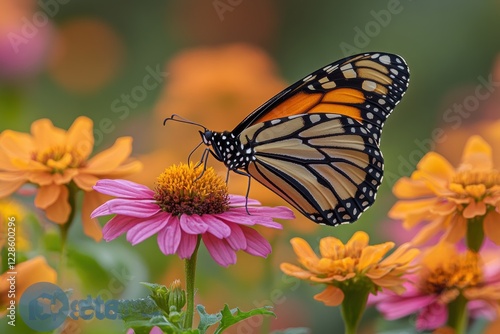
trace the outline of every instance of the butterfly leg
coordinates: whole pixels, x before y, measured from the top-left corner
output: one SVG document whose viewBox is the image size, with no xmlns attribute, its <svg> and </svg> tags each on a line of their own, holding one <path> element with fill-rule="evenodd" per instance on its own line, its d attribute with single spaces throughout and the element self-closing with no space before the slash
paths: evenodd
<svg viewBox="0 0 500 334">
<path fill-rule="evenodd" d="M 193 154 L 203 143 L 202 140 L 190 153 L 188 156 L 188 164 L 190 163 L 191 159 L 191 158 Z M 203 160 L 203 156 L 202 154 L 202 158 Z M 199 167 L 199 164 L 198 165 Z"/>
<path fill-rule="evenodd" d="M 246 176 L 248 179 L 248 184 L 245 199 L 245 208 L 248 215 L 252 215 L 251 214 L 248 209 L 248 201 L 250 188 L 251 180 L 251 175 L 247 173 L 240 170 L 236 170 L 235 168 L 234 172 L 240 175 Z"/>
</svg>

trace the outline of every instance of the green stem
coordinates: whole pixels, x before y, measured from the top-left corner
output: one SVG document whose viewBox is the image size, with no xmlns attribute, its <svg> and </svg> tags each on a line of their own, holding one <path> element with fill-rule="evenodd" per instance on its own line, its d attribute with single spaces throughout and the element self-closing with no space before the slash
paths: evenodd
<svg viewBox="0 0 500 334">
<path fill-rule="evenodd" d="M 76 211 L 76 194 L 78 189 L 75 185 L 71 183 L 68 186 L 69 195 L 68 193 L 68 200 L 71 210 L 67 221 L 63 224 L 59 225 L 60 237 L 61 242 L 60 249 L 59 265 L 58 276 L 58 280 L 60 284 L 63 282 L 63 271 L 66 266 L 67 254 L 67 240 L 68 234 L 70 227 L 74 220 Z"/>
<path fill-rule="evenodd" d="M 364 312 L 370 291 L 370 289 L 365 287 L 361 284 L 356 284 L 343 290 L 344 294 L 344 299 L 341 306 L 341 312 L 345 327 L 345 334 L 356 334 L 362 316 Z"/>
<path fill-rule="evenodd" d="M 195 278 L 196 266 L 197 254 L 201 239 L 201 235 L 198 235 L 197 243 L 194 251 L 191 258 L 185 260 L 186 287 L 186 291 L 187 307 L 185 315 L 184 324 L 184 329 L 191 329 L 193 321 L 194 313 L 194 294 Z"/>
<path fill-rule="evenodd" d="M 466 332 L 467 322 L 467 311 L 466 306 L 467 304 L 467 300 L 461 293 L 455 300 L 448 304 L 448 318 L 447 325 L 455 330 L 454 334 L 462 334 Z"/>
<path fill-rule="evenodd" d="M 475 252 L 479 252 L 483 242 L 484 238 L 483 221 L 483 217 L 478 217 L 467 220 L 467 228 L 466 241 L 468 249 Z"/>
</svg>

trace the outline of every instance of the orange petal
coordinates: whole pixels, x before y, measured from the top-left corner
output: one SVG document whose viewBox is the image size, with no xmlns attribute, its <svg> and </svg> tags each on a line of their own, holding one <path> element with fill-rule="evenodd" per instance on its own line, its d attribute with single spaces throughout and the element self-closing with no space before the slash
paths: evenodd
<svg viewBox="0 0 500 334">
<path fill-rule="evenodd" d="M 131 153 L 132 149 L 132 137 L 120 137 L 115 141 L 114 145 L 110 148 L 101 152 L 89 160 L 86 168 L 85 169 L 87 173 L 96 175 L 103 174 L 107 174 L 113 171 L 119 166 L 128 158 Z"/>
<path fill-rule="evenodd" d="M 94 191 L 85 192 L 83 200 L 82 213 L 82 218 L 83 230 L 86 235 L 92 238 L 96 241 L 100 241 L 102 238 L 102 231 L 97 219 L 92 219 L 90 216 L 93 210 L 105 202 L 105 197 L 102 195 Z"/>
<path fill-rule="evenodd" d="M 465 237 L 467 229 L 467 220 L 459 214 L 456 214 L 448 218 L 449 226 L 441 239 L 453 244 L 456 243 L 464 237 Z"/>
<path fill-rule="evenodd" d="M 99 179 L 99 178 L 93 175 L 79 173 L 81 174 L 79 174 L 73 178 L 73 180 L 79 188 L 84 190 L 87 191 L 92 191 L 92 188 L 96 183 Z"/>
<path fill-rule="evenodd" d="M 53 183 L 53 175 L 47 172 L 34 172 L 29 174 L 29 181 L 38 185 L 43 186 L 48 185 Z"/>
<path fill-rule="evenodd" d="M 66 145 L 70 148 L 77 151 L 79 155 L 86 159 L 89 157 L 93 149 L 94 143 L 93 126 L 93 122 L 89 117 L 81 116 L 76 119 L 68 130 L 67 135 L 67 141 Z"/>
<path fill-rule="evenodd" d="M 2 160 L 0 163 L 0 168 L 13 167 L 9 164 L 9 160 L 15 157 L 24 160 L 30 159 L 33 152 L 35 148 L 32 137 L 30 135 L 10 130 L 4 130 L 0 135 L 0 149 L 3 153 L 2 156 Z M 7 156 L 7 160 L 4 160 Z"/>
<path fill-rule="evenodd" d="M 143 166 L 142 162 L 138 161 L 132 161 L 132 162 L 124 164 L 119 166 L 113 170 L 105 174 L 99 175 L 102 178 L 119 178 L 127 176 L 138 172 L 141 171 L 141 170 Z"/>
<path fill-rule="evenodd" d="M 72 209 L 68 201 L 69 192 L 66 186 L 60 186 L 60 192 L 59 196 L 55 202 L 51 205 L 45 209 L 45 213 L 48 219 L 54 222 L 59 224 L 63 224 L 67 223 Z"/>
<path fill-rule="evenodd" d="M 412 244 L 416 246 L 420 245 L 424 243 L 434 236 L 439 232 L 444 229 L 444 217 L 440 217 L 431 221 L 421 228 L 415 236 L 411 241 Z"/>
<path fill-rule="evenodd" d="M 286 274 L 290 276 L 296 277 L 300 279 L 309 279 L 312 275 L 312 273 L 292 264 L 287 263 L 283 263 L 280 265 L 280 269 Z"/>
<path fill-rule="evenodd" d="M 35 206 L 42 209 L 45 209 L 51 205 L 57 200 L 58 200 L 61 193 L 63 191 L 62 188 L 67 188 L 64 186 L 56 185 L 55 183 L 50 185 L 40 187 L 37 193 L 36 197 L 34 201 Z"/>
<path fill-rule="evenodd" d="M 368 245 L 369 241 L 369 237 L 367 233 L 363 231 L 356 231 L 351 238 L 346 244 L 346 249 L 362 249 L 366 247 Z"/>
<path fill-rule="evenodd" d="M 37 256 L 29 260 L 20 263 L 16 265 L 16 272 L 18 273 L 16 276 L 16 298 L 18 301 L 26 289 L 37 282 L 45 282 L 56 283 L 57 277 L 56 271 L 48 265 L 44 257 L 40 256 Z M 10 274 L 6 273 L 0 276 L 0 292 L 4 296 L 6 296 L 9 283 L 7 279 Z"/>
<path fill-rule="evenodd" d="M 52 123 L 49 119 L 41 119 L 32 123 L 31 128 L 31 132 L 33 136 L 34 143 L 40 151 L 53 147 L 62 146 L 64 147 L 66 143 L 66 132 L 59 128 L 54 127 Z"/>
<path fill-rule="evenodd" d="M 462 165 L 468 169 L 472 169 L 487 170 L 493 168 L 492 155 L 492 151 L 490 145 L 481 137 L 476 135 L 471 137 L 470 137 L 465 146 L 462 157 Z"/>
<path fill-rule="evenodd" d="M 299 259 L 299 261 L 306 260 L 316 262 L 320 261 L 316 255 L 309 244 L 304 239 L 300 238 L 292 238 L 290 241 L 291 244 L 295 253 Z"/>
<path fill-rule="evenodd" d="M 417 165 L 418 169 L 431 175 L 437 178 L 445 180 L 449 180 L 455 173 L 455 171 L 453 167 L 444 157 L 437 153 L 433 152 L 429 152 L 423 157 Z"/>
<path fill-rule="evenodd" d="M 363 270 L 369 266 L 377 264 L 388 251 L 393 248 L 395 244 L 392 242 L 388 242 L 378 245 L 368 246 L 363 249 L 360 256 L 358 266 L 357 266 L 359 270 Z"/>
<path fill-rule="evenodd" d="M 423 199 L 407 201 L 400 201 L 396 202 L 390 210 L 388 214 L 390 218 L 397 219 L 402 219 L 410 215 L 423 213 L 430 212 L 430 210 L 434 205 L 438 203 L 438 198 L 431 198 L 429 199 Z"/>
<path fill-rule="evenodd" d="M 18 189 L 27 182 L 27 172 L 0 172 L 0 198 L 2 198 L 10 195 Z"/>
<path fill-rule="evenodd" d="M 443 202 L 437 202 L 434 206 L 430 208 L 430 212 L 443 216 L 449 215 L 450 214 L 457 210 L 457 206 L 455 202 L 451 201 L 447 201 Z"/>
<path fill-rule="evenodd" d="M 394 185 L 392 190 L 395 196 L 402 199 L 408 199 L 422 197 L 429 197 L 435 195 L 427 186 L 425 182 L 418 180 L 413 180 L 407 177 L 403 177 L 397 181 Z"/>
<path fill-rule="evenodd" d="M 468 219 L 473 218 L 477 216 L 484 216 L 486 212 L 486 207 L 485 203 L 481 201 L 477 202 L 473 200 L 471 200 L 467 206 L 463 211 L 463 216 Z"/>
<path fill-rule="evenodd" d="M 484 219 L 483 224 L 484 234 L 497 245 L 500 245 L 500 213 L 499 213 L 495 211 L 492 211 L 488 213 Z"/>
<path fill-rule="evenodd" d="M 339 254 L 339 251 L 344 252 L 345 252 L 345 248 L 343 243 L 338 239 L 334 237 L 326 237 L 321 239 L 319 245 L 320 253 L 323 257 L 331 259 L 337 259 L 344 256 L 344 254 Z"/>
<path fill-rule="evenodd" d="M 315 295 L 314 299 L 322 302 L 327 306 L 336 306 L 340 305 L 343 301 L 344 297 L 344 294 L 341 289 L 338 288 L 332 285 L 328 285 L 325 290 L 320 293 Z"/>
</svg>

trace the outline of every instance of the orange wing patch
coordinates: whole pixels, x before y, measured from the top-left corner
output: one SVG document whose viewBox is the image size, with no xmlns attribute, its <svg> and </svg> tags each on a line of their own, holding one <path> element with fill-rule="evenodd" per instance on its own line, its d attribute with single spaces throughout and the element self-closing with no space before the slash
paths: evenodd
<svg viewBox="0 0 500 334">
<path fill-rule="evenodd" d="M 277 106 L 271 111 L 265 114 L 252 123 L 254 124 L 284 117 L 301 114 L 308 113 L 312 107 L 319 103 L 321 99 L 323 94 L 319 93 L 315 94 L 311 94 L 302 92 L 299 92 L 284 101 Z"/>
</svg>

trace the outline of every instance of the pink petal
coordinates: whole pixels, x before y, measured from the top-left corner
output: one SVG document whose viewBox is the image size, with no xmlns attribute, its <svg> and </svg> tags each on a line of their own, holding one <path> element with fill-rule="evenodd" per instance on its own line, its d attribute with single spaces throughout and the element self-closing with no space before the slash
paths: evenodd
<svg viewBox="0 0 500 334">
<path fill-rule="evenodd" d="M 231 247 L 235 250 L 246 249 L 247 247 L 247 241 L 244 234 L 239 225 L 235 224 L 230 224 L 229 227 L 231 228 L 231 232 L 230 236 L 227 237 L 226 240 Z"/>
<path fill-rule="evenodd" d="M 251 228 L 244 226 L 240 226 L 244 234 L 247 241 L 247 246 L 244 251 L 252 255 L 266 257 L 272 250 L 271 246 L 268 241 L 255 230 Z"/>
<path fill-rule="evenodd" d="M 109 195 L 117 197 L 135 199 L 152 199 L 154 195 L 154 192 L 146 186 L 130 181 L 125 180 L 101 179 L 94 185 L 93 189 L 103 194 Z"/>
<path fill-rule="evenodd" d="M 133 217 L 142 218 L 146 218 L 150 217 L 161 211 L 158 205 L 154 203 L 154 200 L 142 200 L 122 199 L 118 198 L 116 199 L 112 199 L 108 201 L 94 210 L 91 215 L 91 218 L 112 214 L 118 214 Z"/>
<path fill-rule="evenodd" d="M 254 205 L 261 205 L 261 203 L 259 201 L 245 197 L 246 196 L 234 195 L 229 195 L 229 201 L 230 207 L 241 206 L 245 207 L 245 205 L 249 205 L 247 206 Z"/>
<path fill-rule="evenodd" d="M 282 206 L 277 206 L 279 207 L 249 207 L 249 211 L 251 215 L 270 217 L 282 219 L 294 219 L 295 217 L 293 213 L 293 211 L 286 207 Z"/>
<path fill-rule="evenodd" d="M 208 229 L 209 227 L 206 223 L 200 216 L 196 214 L 190 215 L 182 214 L 180 217 L 180 225 L 183 231 L 189 234 L 195 234 L 193 235 L 201 234 L 205 233 Z"/>
<path fill-rule="evenodd" d="M 222 266 L 227 267 L 228 265 L 236 263 L 236 253 L 224 239 L 219 239 L 215 237 L 210 234 L 203 234 L 202 236 L 204 244 L 212 257 L 216 262 Z"/>
<path fill-rule="evenodd" d="M 207 232 L 210 233 L 216 237 L 220 239 L 228 237 L 231 233 L 231 228 L 225 223 L 224 222 L 213 215 L 204 215 L 199 219 L 203 219 L 208 226 L 208 228 Z"/>
<path fill-rule="evenodd" d="M 404 295 L 398 296 L 394 294 L 394 298 L 379 302 L 376 307 L 383 314 L 385 319 L 391 320 L 398 319 L 414 313 L 431 304 L 436 302 L 436 296 L 430 295 L 424 295 L 412 297 L 408 297 Z"/>
<path fill-rule="evenodd" d="M 127 239 L 133 246 L 141 242 L 160 231 L 161 229 L 165 227 L 168 222 L 168 218 L 172 215 L 164 212 L 160 212 L 160 213 L 143 220 L 130 229 L 127 233 Z"/>
<path fill-rule="evenodd" d="M 192 234 L 182 233 L 180 243 L 178 247 L 177 253 L 179 257 L 183 259 L 190 258 L 192 255 L 196 246 L 198 236 Z"/>
<path fill-rule="evenodd" d="M 157 240 L 160 250 L 166 255 L 175 254 L 178 248 L 181 241 L 182 232 L 180 226 L 178 218 L 171 215 L 168 216 L 167 221 L 166 227 L 159 232 Z"/>
<path fill-rule="evenodd" d="M 265 217 L 253 215 L 248 215 L 244 208 L 231 208 L 230 210 L 222 214 L 213 215 L 227 222 L 232 223 L 251 226 L 255 225 L 259 225 L 271 228 L 282 229 L 282 225 L 274 221 L 272 217 Z"/>
<path fill-rule="evenodd" d="M 447 307 L 443 304 L 437 302 L 423 308 L 422 310 L 418 315 L 416 322 L 416 329 L 420 331 L 427 329 L 435 329 L 445 324 L 448 314 Z"/>
<path fill-rule="evenodd" d="M 106 241 L 110 241 L 115 239 L 132 228 L 133 227 L 141 222 L 141 220 L 135 217 L 117 215 L 108 221 L 102 230 L 103 237 Z"/>
</svg>

